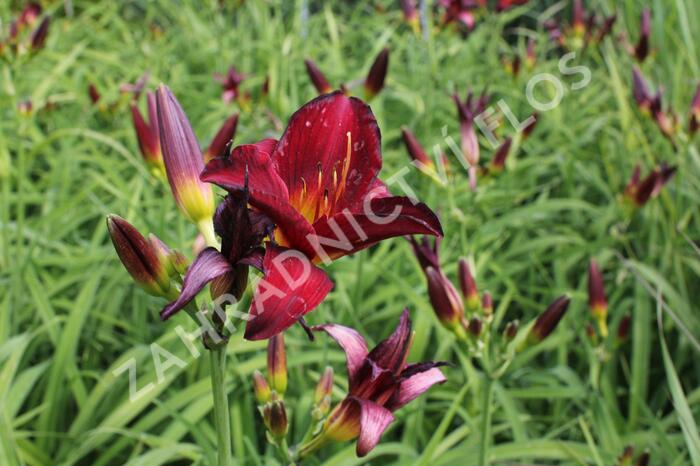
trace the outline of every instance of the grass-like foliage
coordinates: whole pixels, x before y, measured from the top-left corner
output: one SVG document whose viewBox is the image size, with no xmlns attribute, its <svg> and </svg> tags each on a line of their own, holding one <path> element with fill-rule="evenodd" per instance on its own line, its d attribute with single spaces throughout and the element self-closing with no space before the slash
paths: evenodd
<svg viewBox="0 0 700 466">
<path fill-rule="evenodd" d="M 371 348 L 392 332 L 407 307 L 415 330 L 408 361 L 447 361 L 440 369 L 447 379 L 398 411 L 377 447 L 361 459 L 350 442 L 327 443 L 302 464 L 501 465 L 510 464 L 631 465 L 647 450 L 652 465 L 700 465 L 700 310 L 700 133 L 689 133 L 691 103 L 700 78 L 700 4 L 694 0 L 588 0 L 586 8 L 601 17 L 618 14 L 611 33 L 584 46 L 550 40 L 551 21 L 569 23 L 571 2 L 533 1 L 497 14 L 478 11 L 471 31 L 457 21 L 444 25 L 438 1 L 426 1 L 418 23 L 406 22 L 398 1 L 231 0 L 65 1 L 44 1 L 42 15 L 0 54 L 0 465 L 215 465 L 220 444 L 210 382 L 211 363 L 200 338 L 188 348 L 175 328 L 196 329 L 184 312 L 164 322 L 157 313 L 166 303 L 135 286 L 116 256 L 104 218 L 115 212 L 144 233 L 151 232 L 192 260 L 197 228 L 181 215 L 158 166 L 144 164 L 132 123 L 128 84 L 150 72 L 144 93 L 165 82 L 182 105 L 201 144 L 206 148 L 225 119 L 239 112 L 234 146 L 280 136 L 291 114 L 317 95 L 303 61 L 311 58 L 334 88 L 346 82 L 352 93 L 363 99 L 363 81 L 377 54 L 386 48 L 391 52 L 384 89 L 369 102 L 382 134 L 383 179 L 395 195 L 414 195 L 438 214 L 445 234 L 438 248 L 442 274 L 457 290 L 467 265 L 480 297 L 463 296 L 466 317 L 448 322 L 450 309 L 441 308 L 409 241 L 397 236 L 324 267 L 335 287 L 306 320 L 309 326 L 332 322 L 355 328 Z M 254 372 L 266 370 L 266 342 L 245 340 L 240 327 L 228 342 L 224 392 L 229 401 L 232 456 L 236 465 L 284 464 L 288 459 L 266 431 L 253 387 Z M 345 396 L 348 380 L 343 351 L 321 331 L 312 342 L 299 324 L 285 332 L 288 379 L 285 397 L 290 448 L 307 433 L 316 385 L 328 365 L 334 367 L 333 406 Z M 468 89 L 489 94 L 497 141 L 513 138 L 503 165 L 491 163 L 498 148 L 476 127 L 481 169 L 470 172 L 461 162 L 460 121 L 452 94 L 464 97 Z M 539 342 L 535 319 L 562 294 L 571 298 L 566 313 L 554 330 Z M 437 168 L 421 170 L 410 164 L 401 129 L 411 130 Z M 637 42 L 643 6 L 651 7 L 649 55 L 640 64 L 628 48 Z M 606 312 L 589 305 L 588 276 L 591 259 L 597 264 L 605 292 Z M 244 75 L 237 96 L 224 100 L 215 75 L 233 66 Z M 637 66 L 651 96 L 663 86 L 663 106 L 634 99 L 632 73 Z M 23 2 L 0 1 L 0 41 L 6 38 Z M 640 184 L 650 171 L 660 177 L 669 166 L 677 169 L 645 199 Z M 512 127 L 537 112 L 537 124 L 527 138 Z M 44 42 L 33 32 L 45 14 L 52 17 Z M 623 194 L 638 163 L 642 179 Z M 486 290 L 494 298 L 491 312 L 479 303 Z M 559 101 L 549 109 L 533 109 L 532 101 Z M 623 463 L 627 446 L 633 447 L 632 463 Z M 519 72 L 511 72 L 515 56 L 522 57 Z M 528 83 L 538 76 L 533 95 L 528 99 Z M 535 60 L 526 61 L 529 40 Z M 225 191 L 214 189 L 217 204 Z M 137 104 L 146 115 L 143 94 Z M 137 387 L 128 382 L 133 369 Z"/>
</svg>

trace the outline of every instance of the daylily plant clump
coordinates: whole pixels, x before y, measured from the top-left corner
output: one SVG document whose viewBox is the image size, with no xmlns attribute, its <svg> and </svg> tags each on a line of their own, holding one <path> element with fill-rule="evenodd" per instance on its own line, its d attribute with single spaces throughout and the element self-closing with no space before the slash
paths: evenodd
<svg viewBox="0 0 700 466">
<path fill-rule="evenodd" d="M 379 127 L 369 107 L 362 101 L 339 92 L 326 93 L 303 106 L 291 117 L 282 137 L 228 148 L 236 127 L 237 115 L 231 117 L 206 151 L 202 151 L 182 107 L 167 87 L 161 85 L 154 94 L 147 92 L 148 120 L 144 119 L 134 101 L 132 113 L 141 151 L 155 173 L 163 168 L 180 213 L 197 226 L 207 245 L 191 263 L 152 234 L 148 240 L 126 221 L 114 215 L 108 217 L 108 228 L 118 255 L 135 281 L 151 294 L 168 299 L 160 314 L 166 320 L 184 309 L 193 320 L 216 332 L 205 335 L 204 344 L 212 352 L 212 377 L 216 411 L 226 411 L 226 397 L 220 394 L 226 343 L 235 328 L 224 310 L 244 298 L 251 267 L 262 275 L 253 292 L 246 318 L 245 338 L 251 340 L 270 339 L 268 381 L 256 374 L 254 382 L 265 425 L 273 442 L 290 455 L 306 456 L 329 440 L 349 440 L 358 436 L 358 454 L 363 455 L 373 448 L 392 419 L 391 412 L 409 402 L 432 385 L 446 380 L 435 363 L 405 365 L 411 337 L 410 321 L 406 310 L 394 335 L 369 353 L 361 335 L 349 328 L 330 323 L 309 328 L 303 317 L 318 306 L 334 286 L 331 279 L 321 266 L 392 237 L 416 234 L 442 236 L 442 228 L 436 216 L 427 206 L 405 196 L 394 196 L 378 177 L 382 163 Z M 316 406 L 315 422 L 321 426 L 297 449 L 288 450 L 282 441 L 286 433 L 284 346 L 282 333 L 297 322 L 307 331 L 324 331 L 336 339 L 347 354 L 351 393 L 326 417 L 323 407 Z M 193 302 L 208 283 L 215 310 L 200 312 Z M 229 432 L 227 416 L 217 416 L 217 432 Z M 217 207 L 211 184 L 219 185 L 226 193 Z M 230 455 L 226 447 L 220 451 L 220 462 Z M 329 393 L 318 400 L 327 406 Z"/>
</svg>

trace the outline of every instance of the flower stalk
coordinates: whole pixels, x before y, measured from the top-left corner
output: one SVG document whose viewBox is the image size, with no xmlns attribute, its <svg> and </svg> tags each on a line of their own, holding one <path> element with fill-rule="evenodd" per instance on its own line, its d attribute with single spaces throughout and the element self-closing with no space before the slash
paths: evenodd
<svg viewBox="0 0 700 466">
<path fill-rule="evenodd" d="M 226 351 L 226 346 L 211 349 L 210 352 L 212 393 L 214 402 L 213 405 L 217 438 L 217 448 L 218 466 L 228 466 L 232 465 L 231 435 L 229 407 L 225 379 Z"/>
</svg>

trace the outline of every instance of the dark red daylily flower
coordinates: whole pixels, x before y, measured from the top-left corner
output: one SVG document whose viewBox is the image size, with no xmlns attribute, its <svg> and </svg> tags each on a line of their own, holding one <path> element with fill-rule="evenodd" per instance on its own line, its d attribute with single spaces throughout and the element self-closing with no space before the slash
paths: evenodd
<svg viewBox="0 0 700 466">
<path fill-rule="evenodd" d="M 641 207 L 646 204 L 649 200 L 657 196 L 665 184 L 675 175 L 676 167 L 669 166 L 665 163 L 662 164 L 650 172 L 644 180 L 640 180 L 640 168 L 639 164 L 636 165 L 632 175 L 624 191 L 624 198 L 629 201 L 636 207 Z"/>
<path fill-rule="evenodd" d="M 394 333 L 380 343 L 370 352 L 363 337 L 353 329 L 339 325 L 331 324 L 316 326 L 313 330 L 326 332 L 340 345 L 346 355 L 349 384 L 349 393 L 331 412 L 323 427 L 321 438 L 325 440 L 344 441 L 358 438 L 356 450 L 358 456 L 363 457 L 376 446 L 385 430 L 393 420 L 392 412 L 402 407 L 436 384 L 445 382 L 446 378 L 438 367 L 445 364 L 438 362 L 429 362 L 414 364 L 405 364 L 411 345 L 413 336 L 408 310 L 403 311 L 399 324 Z"/>
<path fill-rule="evenodd" d="M 587 13 L 582 0 L 574 0 L 572 8 L 572 14 L 570 23 L 561 25 L 555 21 L 549 21 L 545 23 L 545 27 L 549 32 L 550 39 L 556 42 L 565 49 L 574 50 L 593 44 L 601 42 L 606 36 L 610 34 L 617 18 L 615 14 L 602 18 L 592 12 Z"/>
<path fill-rule="evenodd" d="M 229 103 L 240 97 L 239 85 L 245 80 L 246 76 L 240 72 L 232 65 L 225 74 L 216 73 L 213 78 L 222 85 L 222 100 L 227 103 Z"/>
<path fill-rule="evenodd" d="M 380 136 L 376 121 L 369 108 L 359 100 L 335 92 L 314 99 L 294 114 L 280 141 L 267 140 L 234 148 L 230 157 L 211 160 L 202 174 L 202 181 L 214 183 L 234 194 L 248 193 L 250 205 L 268 217 L 276 226 L 273 244 L 268 245 L 262 269 L 265 276 L 255 294 L 246 331 L 246 339 L 266 338 L 288 327 L 319 304 L 333 286 L 326 274 L 312 263 L 325 262 L 359 251 L 387 238 L 411 234 L 442 235 L 439 220 L 428 207 L 421 203 L 415 204 L 406 197 L 391 196 L 377 176 L 381 167 Z M 272 262 L 277 256 L 286 254 L 285 263 L 292 277 L 307 275 L 291 296 L 287 293 L 275 293 L 271 290 L 290 290 L 289 278 L 280 272 L 273 273 Z M 298 257 L 292 257 L 290 252 L 298 252 Z"/>
<path fill-rule="evenodd" d="M 202 181 L 214 183 L 232 192 L 239 192 L 244 189 L 247 174 L 251 205 L 263 212 L 277 225 L 275 241 L 281 246 L 300 250 L 313 262 L 326 261 L 356 252 L 387 238 L 410 234 L 442 235 L 438 219 L 428 207 L 421 203 L 414 204 L 406 197 L 391 196 L 386 187 L 377 177 L 381 168 L 380 135 L 376 121 L 369 107 L 360 100 L 336 92 L 313 99 L 293 115 L 280 141 L 268 140 L 235 148 L 230 157 L 212 160 L 202 174 Z"/>
<path fill-rule="evenodd" d="M 678 127 L 678 117 L 671 107 L 664 109 L 663 98 L 663 87 L 659 87 L 656 94 L 652 94 L 647 86 L 647 82 L 639 69 L 635 66 L 633 69 L 633 96 L 640 110 L 644 114 L 650 114 L 664 136 L 672 142 L 675 147 L 674 137 Z"/>
</svg>

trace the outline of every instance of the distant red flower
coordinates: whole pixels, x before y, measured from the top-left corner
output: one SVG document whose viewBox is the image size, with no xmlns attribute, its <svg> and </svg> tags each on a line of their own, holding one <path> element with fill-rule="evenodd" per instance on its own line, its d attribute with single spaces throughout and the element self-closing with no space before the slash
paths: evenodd
<svg viewBox="0 0 700 466">
<path fill-rule="evenodd" d="M 675 173 L 676 167 L 669 166 L 663 162 L 661 165 L 653 170 L 642 180 L 640 180 L 640 168 L 639 164 L 636 165 L 632 175 L 624 191 L 624 197 L 637 207 L 641 207 L 646 204 L 649 200 L 657 196 L 664 185 L 668 183 Z"/>
<path fill-rule="evenodd" d="M 341 346 L 346 355 L 349 384 L 349 393 L 330 413 L 319 436 L 323 440 L 345 441 L 357 438 L 356 454 L 362 458 L 376 446 L 385 430 L 394 419 L 392 412 L 406 405 L 434 385 L 443 383 L 447 380 L 438 367 L 445 364 L 438 362 L 429 362 L 413 364 L 406 363 L 413 336 L 408 311 L 404 309 L 399 324 L 393 334 L 379 344 L 370 352 L 363 337 L 353 329 L 333 324 L 317 326 L 312 330 L 325 331 Z"/>
<path fill-rule="evenodd" d="M 550 39 L 564 48 L 571 50 L 579 49 L 589 45 L 601 42 L 606 36 L 610 34 L 617 18 L 615 14 L 602 18 L 592 12 L 587 12 L 585 8 L 582 0 L 573 0 L 571 19 L 568 24 L 551 20 L 546 23 L 545 27 L 549 32 Z"/>
<path fill-rule="evenodd" d="M 240 72 L 232 65 L 225 74 L 216 73 L 213 78 L 220 83 L 222 88 L 222 100 L 227 103 L 229 103 L 239 98 L 241 95 L 239 88 L 240 84 L 245 80 L 246 76 Z"/>
<path fill-rule="evenodd" d="M 691 136 L 697 132 L 700 127 L 700 82 L 697 87 L 691 104 L 689 122 L 689 131 Z"/>
</svg>

